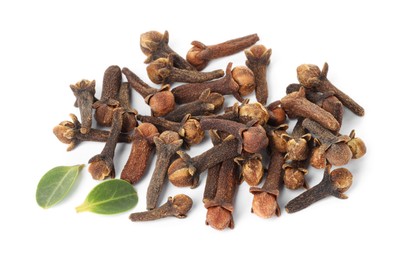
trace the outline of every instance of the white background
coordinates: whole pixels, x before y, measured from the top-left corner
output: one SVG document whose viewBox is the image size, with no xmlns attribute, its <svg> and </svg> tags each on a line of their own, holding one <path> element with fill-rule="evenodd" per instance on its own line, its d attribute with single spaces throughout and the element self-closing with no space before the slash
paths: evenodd
<svg viewBox="0 0 407 260">
<path fill-rule="evenodd" d="M 406 205 L 405 133 L 406 79 L 407 41 L 405 37 L 407 17 L 401 1 L 339 1 L 335 2 L 317 1 L 244 1 L 205 1 L 180 3 L 173 1 L 39 1 L 1 1 L 0 6 L 0 22 L 1 146 L 2 150 L 0 191 L 1 209 L 0 234 L 1 242 L 0 259 L 141 259 L 161 257 L 183 259 L 235 258 L 244 259 L 323 259 L 370 258 L 405 259 Z M 246 183 L 238 188 L 234 216 L 236 229 L 219 232 L 204 224 L 206 211 L 201 202 L 205 176 L 197 189 L 176 188 L 168 184 L 160 201 L 165 202 L 167 196 L 184 193 L 192 197 L 195 203 L 188 217 L 182 220 L 171 218 L 149 223 L 133 223 L 128 220 L 128 212 L 113 216 L 105 216 L 88 213 L 77 214 L 74 208 L 82 203 L 88 192 L 97 184 L 84 168 L 70 195 L 55 207 L 45 210 L 36 205 L 35 192 L 38 181 L 45 172 L 58 165 L 86 164 L 89 158 L 102 150 L 103 144 L 83 143 L 71 152 L 52 135 L 52 128 L 73 113 L 78 114 L 69 85 L 83 79 L 95 79 L 99 97 L 104 69 L 113 64 L 128 67 L 149 83 L 139 45 L 139 34 L 151 30 L 170 31 L 170 47 L 185 56 L 193 39 L 212 44 L 257 32 L 260 42 L 273 50 L 268 75 L 271 101 L 282 97 L 288 84 L 296 82 L 296 67 L 303 63 L 323 64 L 326 60 L 330 66 L 328 77 L 336 85 L 365 107 L 366 115 L 360 119 L 346 110 L 342 133 L 348 134 L 352 128 L 367 144 L 368 152 L 364 158 L 351 162 L 347 167 L 354 173 L 354 185 L 346 193 L 350 198 L 345 201 L 329 198 L 293 215 L 283 212 L 281 218 L 261 219 L 250 213 L 252 196 Z M 225 68 L 228 61 L 244 66 L 245 56 L 241 53 L 210 63 L 206 70 Z M 119 173 L 127 159 L 130 145 L 118 145 L 115 158 L 116 168 Z M 139 203 L 133 211 L 143 211 L 149 176 L 135 186 L 139 195 Z M 134 107 L 142 114 L 150 113 L 139 95 L 133 92 Z M 282 207 L 299 193 L 283 189 L 280 201 Z M 321 171 L 312 170 L 307 177 L 312 186 L 321 181 Z M 205 143 L 188 152 L 193 156 L 211 147 L 207 139 Z M 226 104 L 231 105 L 234 100 L 228 98 Z"/>
</svg>

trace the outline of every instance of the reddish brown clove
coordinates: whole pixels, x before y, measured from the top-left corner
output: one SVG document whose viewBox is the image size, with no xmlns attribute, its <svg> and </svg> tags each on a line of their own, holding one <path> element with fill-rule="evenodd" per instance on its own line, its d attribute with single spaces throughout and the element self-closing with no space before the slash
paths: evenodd
<svg viewBox="0 0 407 260">
<path fill-rule="evenodd" d="M 157 84 L 169 84 L 175 82 L 183 82 L 194 83 L 203 82 L 215 79 L 224 76 L 224 70 L 216 70 L 209 72 L 201 72 L 195 71 L 176 68 L 173 64 L 174 60 L 172 55 L 170 55 L 166 58 L 160 58 L 154 61 L 147 66 L 147 73 L 151 81 Z"/>
<path fill-rule="evenodd" d="M 82 125 L 79 131 L 83 134 L 87 134 L 90 130 L 92 125 L 92 107 L 95 97 L 95 81 L 81 80 L 75 84 L 70 86 L 70 87 L 74 94 L 76 98 L 75 106 L 79 107 L 81 117 Z"/>
<path fill-rule="evenodd" d="M 174 61 L 174 66 L 181 69 L 195 70 L 195 67 L 190 64 L 182 57 L 170 48 L 168 44 L 169 40 L 169 34 L 167 30 L 162 34 L 156 31 L 150 31 L 145 33 L 141 34 L 140 39 L 140 46 L 142 51 L 147 57 L 144 63 L 150 63 L 155 60 L 159 58 L 165 58 L 172 54 Z"/>
<path fill-rule="evenodd" d="M 294 213 L 299 211 L 322 199 L 331 195 L 338 198 L 342 199 L 346 199 L 348 197 L 342 193 L 349 189 L 352 183 L 352 173 L 345 168 L 338 168 L 330 172 L 331 167 L 332 166 L 328 164 L 325 169 L 324 175 L 322 181 L 318 184 L 310 189 L 301 194 L 289 202 L 288 203 L 285 208 L 288 213 Z"/>
<path fill-rule="evenodd" d="M 70 151 L 76 147 L 79 143 L 83 141 L 106 142 L 108 139 L 110 132 L 105 130 L 95 129 L 91 128 L 88 133 L 84 134 L 80 132 L 82 126 L 78 119 L 74 114 L 70 114 L 72 122 L 68 121 L 63 121 L 58 125 L 54 127 L 53 132 L 58 139 L 63 143 L 68 145 L 67 151 Z M 118 142 L 123 142 L 128 143 L 132 142 L 132 137 L 127 134 L 120 133 L 119 137 Z"/>
<path fill-rule="evenodd" d="M 113 159 L 117 142 L 119 137 L 122 126 L 124 109 L 119 107 L 113 111 L 113 120 L 111 129 L 109 137 L 101 153 L 92 157 L 89 161 L 89 166 L 88 170 L 92 176 L 96 180 L 102 180 L 108 177 L 115 178 L 115 171 Z"/>
<path fill-rule="evenodd" d="M 357 103 L 347 95 L 333 85 L 327 78 L 328 68 L 328 64 L 325 62 L 321 72 L 318 66 L 310 64 L 303 64 L 297 67 L 297 76 L 299 81 L 304 87 L 308 88 L 312 88 L 320 92 L 325 92 L 332 91 L 337 98 L 341 101 L 343 105 L 349 109 L 354 113 L 359 116 L 364 116 L 364 109 Z"/>
<path fill-rule="evenodd" d="M 215 146 L 201 154 L 192 158 L 187 154 L 181 151 L 177 151 L 181 158 L 176 159 L 170 166 L 168 170 L 168 174 L 170 182 L 174 185 L 178 187 L 185 187 L 189 186 L 193 188 L 197 187 L 199 180 L 199 175 L 203 172 L 209 168 L 214 166 L 219 163 L 224 161 L 235 157 L 239 155 L 237 151 L 238 145 L 238 141 L 230 135 L 222 141 L 223 142 Z"/>
<path fill-rule="evenodd" d="M 144 99 L 147 104 L 151 107 L 151 110 L 154 116 L 163 116 L 167 114 L 172 111 L 175 107 L 175 103 L 174 96 L 171 91 L 169 91 L 170 87 L 169 85 L 165 85 L 159 90 L 151 87 L 143 81 L 134 73 L 127 68 L 122 69 L 123 74 L 127 77 L 128 81 L 132 88 L 138 92 Z"/>
<path fill-rule="evenodd" d="M 237 165 L 232 158 L 223 162 L 219 171 L 219 174 L 217 187 L 216 194 L 213 200 L 209 200 L 205 202 L 205 208 L 207 208 L 206 224 L 217 230 L 222 230 L 228 227 L 232 229 L 234 228 L 234 222 L 232 212 L 233 214 L 234 208 L 233 203 L 234 197 L 240 178 Z"/>
<path fill-rule="evenodd" d="M 269 115 L 269 119 L 268 123 L 272 126 L 278 126 L 284 124 L 286 121 L 286 114 L 284 110 L 281 106 L 281 102 L 282 101 L 279 100 L 275 101 L 266 106 L 266 109 Z"/>
<path fill-rule="evenodd" d="M 256 85 L 255 92 L 257 101 L 263 105 L 267 104 L 268 95 L 267 72 L 267 67 L 270 62 L 270 57 L 272 52 L 271 49 L 267 49 L 264 45 L 254 45 L 249 49 L 244 51 L 247 58 L 246 65 L 248 67 L 252 70 L 255 76 L 255 81 Z"/>
<path fill-rule="evenodd" d="M 157 155 L 157 159 L 155 168 L 148 187 L 147 192 L 147 209 L 150 210 L 156 208 L 158 201 L 160 195 L 163 188 L 166 175 L 171 159 L 178 149 L 179 150 L 183 142 L 177 133 L 172 131 L 165 131 L 158 137 L 154 137 L 154 142 L 156 146 Z"/>
<path fill-rule="evenodd" d="M 239 142 L 238 153 L 241 153 L 242 149 L 250 153 L 256 153 L 267 147 L 268 143 L 266 132 L 262 126 L 258 125 L 253 126 L 254 122 L 250 122 L 246 125 L 241 123 L 220 119 L 206 118 L 202 118 L 200 122 L 203 130 L 215 129 L 232 134 Z"/>
<path fill-rule="evenodd" d="M 281 185 L 282 167 L 284 163 L 284 154 L 279 152 L 275 149 L 272 149 L 271 159 L 268 168 L 268 174 L 262 187 L 251 187 L 250 192 L 254 195 L 252 205 L 252 212 L 258 216 L 264 218 L 270 218 L 275 215 L 280 217 L 280 208 L 278 204 L 279 189 Z"/>
<path fill-rule="evenodd" d="M 140 121 L 149 123 L 153 124 L 162 132 L 168 130 L 173 131 L 178 133 L 180 137 L 182 137 L 184 141 L 184 145 L 187 145 L 187 149 L 191 145 L 201 143 L 203 139 L 205 134 L 200 125 L 200 122 L 189 115 L 184 116 L 180 123 L 167 120 L 163 118 L 148 116 L 137 115 L 137 117 Z"/>
<path fill-rule="evenodd" d="M 227 56 L 237 53 L 247 48 L 256 43 L 260 39 L 256 33 L 251 35 L 245 36 L 214 45 L 209 45 L 207 46 L 202 43 L 198 41 L 193 41 L 191 44 L 194 46 L 188 51 L 186 59 L 191 64 L 198 70 L 202 70 L 206 67 L 210 60 Z"/>
<path fill-rule="evenodd" d="M 187 214 L 192 207 L 193 203 L 192 199 L 188 196 L 183 194 L 180 194 L 173 197 L 175 198 L 169 197 L 166 203 L 159 207 L 152 210 L 147 211 L 143 212 L 133 213 L 129 216 L 130 220 L 134 222 L 141 221 L 150 221 L 159 219 L 171 216 L 178 218 L 186 218 Z"/>
<path fill-rule="evenodd" d="M 142 123 L 134 130 L 132 147 L 127 161 L 121 173 L 120 178 L 127 181 L 132 184 L 137 183 L 144 175 L 146 171 L 151 155 L 153 154 L 154 146 L 153 138 L 159 134 L 157 128 L 153 124 L 147 123 Z"/>
<path fill-rule="evenodd" d="M 308 189 L 308 185 L 305 179 L 305 175 L 308 174 L 307 165 L 308 167 L 308 160 L 303 160 L 301 161 L 292 161 L 283 165 L 284 174 L 283 179 L 285 187 L 289 189 L 294 190 L 298 189 L 302 187 L 306 189 Z"/>
<path fill-rule="evenodd" d="M 307 133 L 306 129 L 302 126 L 303 118 L 299 118 L 293 130 L 291 135 L 283 135 L 283 137 L 287 142 L 287 150 L 286 159 L 289 160 L 299 161 L 306 160 L 309 155 L 309 142 L 312 138 L 311 134 Z"/>
<path fill-rule="evenodd" d="M 224 98 L 221 94 L 217 93 L 211 93 L 210 89 L 205 89 L 201 94 L 198 100 L 192 101 L 193 102 L 183 104 L 177 107 L 172 111 L 164 116 L 167 120 L 179 122 L 181 120 L 188 114 L 192 116 L 196 116 L 205 115 L 219 111 L 223 106 Z"/>
<path fill-rule="evenodd" d="M 351 140 L 347 142 L 347 144 L 352 152 L 352 157 L 353 159 L 357 159 L 360 158 L 366 154 L 366 148 L 365 144 L 361 138 L 355 137 L 355 132 L 356 131 L 352 130 L 349 136 Z"/>
<path fill-rule="evenodd" d="M 305 92 L 304 88 L 300 88 L 299 92 L 294 92 L 287 95 L 281 99 L 281 103 L 282 107 L 289 117 L 292 118 L 300 117 L 309 118 L 317 122 L 327 129 L 334 131 L 339 131 L 340 125 L 333 115 L 316 105 L 309 101 L 305 97 Z"/>
<path fill-rule="evenodd" d="M 259 184 L 263 176 L 264 172 L 263 166 L 262 163 L 262 158 L 261 154 L 255 154 L 243 153 L 241 157 L 238 157 L 234 160 L 237 161 L 241 167 L 241 173 L 244 181 L 250 186 L 255 186 Z"/>
<path fill-rule="evenodd" d="M 232 71 L 232 63 L 228 63 L 225 76 L 223 78 L 216 80 L 200 83 L 185 84 L 175 87 L 172 91 L 174 95 L 176 103 L 180 104 L 187 103 L 197 100 L 201 94 L 204 90 L 209 89 L 214 92 L 224 95 L 232 95 L 241 102 L 243 102 L 242 96 L 248 95 L 254 90 L 255 82 L 254 76 L 250 69 L 246 67 L 242 66 L 237 66 Z"/>
</svg>

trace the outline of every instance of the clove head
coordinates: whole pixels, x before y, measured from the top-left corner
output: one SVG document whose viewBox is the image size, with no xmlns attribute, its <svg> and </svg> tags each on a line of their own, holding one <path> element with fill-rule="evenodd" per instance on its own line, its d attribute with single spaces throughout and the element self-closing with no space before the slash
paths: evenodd
<svg viewBox="0 0 407 260">
<path fill-rule="evenodd" d="M 277 107 L 268 111 L 269 115 L 269 120 L 271 125 L 276 126 L 284 124 L 286 120 L 286 114 L 283 108 L 281 107 Z"/>
<path fill-rule="evenodd" d="M 287 149 L 287 141 L 285 137 L 287 134 L 286 129 L 287 131 L 288 125 L 281 125 L 276 128 L 277 129 L 272 130 L 269 132 L 270 140 L 270 145 L 272 149 L 274 148 L 278 151 L 282 153 L 286 153 Z"/>
<path fill-rule="evenodd" d="M 265 192 L 257 192 L 259 193 L 255 193 L 253 198 L 252 205 L 252 212 L 256 214 L 258 216 L 262 218 L 270 218 L 276 214 L 277 212 L 278 206 L 275 195 Z"/>
<path fill-rule="evenodd" d="M 223 230 L 228 227 L 233 228 L 233 221 L 232 212 L 220 206 L 217 206 L 213 207 L 209 207 L 207 211 L 206 222 L 207 225 L 209 225 L 213 228 L 219 230 Z"/>
<path fill-rule="evenodd" d="M 353 178 L 352 174 L 348 169 L 344 168 L 337 168 L 330 173 L 330 178 L 334 186 L 338 192 L 342 193 L 346 191 L 351 187 L 353 180 Z"/>
<path fill-rule="evenodd" d="M 169 76 L 171 75 L 172 65 L 171 61 L 167 58 L 158 58 L 146 67 L 148 76 L 153 83 L 160 84 L 166 82 Z"/>
<path fill-rule="evenodd" d="M 172 199 L 171 197 L 167 200 L 172 202 L 172 215 L 178 218 L 184 218 L 188 215 L 187 214 L 192 207 L 193 203 L 192 199 L 188 196 L 184 194 L 177 194 L 179 195 L 175 195 Z"/>
<path fill-rule="evenodd" d="M 365 144 L 362 139 L 358 138 L 352 138 L 347 144 L 349 147 L 352 153 L 352 158 L 355 159 L 361 158 L 362 156 L 366 154 L 366 148 Z"/>
<path fill-rule="evenodd" d="M 310 165 L 317 169 L 324 169 L 326 166 L 326 158 L 325 154 L 326 150 L 326 147 L 322 145 L 321 145 L 314 148 L 313 149 L 311 153 L 310 161 Z"/>
<path fill-rule="evenodd" d="M 250 127 L 250 128 L 243 132 L 243 149 L 247 152 L 252 153 L 256 153 L 267 147 L 268 143 L 268 140 L 266 132 L 262 126 L 258 125 L 256 126 Z"/>
<path fill-rule="evenodd" d="M 75 147 L 76 143 L 74 138 L 75 134 L 75 128 L 76 128 L 75 124 L 69 121 L 63 121 L 58 125 L 53 128 L 53 132 L 60 142 L 64 143 L 69 145 L 66 151 L 70 151 Z"/>
<path fill-rule="evenodd" d="M 315 86 L 320 84 L 321 82 L 320 75 L 321 77 L 321 72 L 318 66 L 311 64 L 303 64 L 297 67 L 297 76 L 299 81 L 301 85 L 307 88 L 311 88 Z"/>
<path fill-rule="evenodd" d="M 305 186 L 305 179 L 304 175 L 307 174 L 308 170 L 295 167 L 294 167 L 288 164 L 287 164 L 283 166 L 284 170 L 284 175 L 283 179 L 285 187 L 289 189 L 295 190 Z"/>
<path fill-rule="evenodd" d="M 150 31 L 145 33 L 141 34 L 140 39 L 140 47 L 143 53 L 144 54 L 149 57 L 154 54 L 155 50 L 156 52 L 158 48 L 162 43 L 168 44 L 168 37 L 164 37 L 169 35 L 164 35 L 159 32 L 155 31 Z M 146 62 L 150 62 L 148 58 Z"/>
<path fill-rule="evenodd" d="M 184 124 L 183 127 L 184 131 L 184 137 L 185 141 L 189 144 L 197 144 L 201 143 L 203 139 L 205 134 L 201 127 L 201 126 L 198 120 L 189 118 Z"/>
<path fill-rule="evenodd" d="M 327 161 L 331 164 L 337 166 L 342 166 L 347 164 L 351 159 L 353 155 L 351 150 L 348 145 L 344 142 L 340 142 L 338 143 L 332 144 L 326 152 L 325 156 L 326 156 Z"/>
<path fill-rule="evenodd" d="M 207 47 L 201 43 L 197 44 L 193 44 L 196 42 L 192 42 L 193 46 L 188 52 L 186 56 L 186 60 L 192 65 L 199 71 L 204 69 L 207 65 L 209 62 L 209 60 L 207 59 L 202 59 L 200 56 L 200 54 L 207 50 Z"/>
<path fill-rule="evenodd" d="M 237 84 L 239 85 L 239 89 L 238 91 L 241 96 L 245 96 L 250 94 L 254 91 L 255 87 L 255 78 L 253 73 L 248 67 L 244 66 L 236 66 L 232 71 L 232 77 Z"/>
<path fill-rule="evenodd" d="M 152 112 L 154 116 L 163 116 L 174 110 L 175 106 L 175 101 L 174 96 L 171 91 L 168 91 L 169 87 L 169 85 L 162 87 L 162 90 L 156 93 L 149 97 L 147 102 L 151 108 Z"/>
<path fill-rule="evenodd" d="M 114 176 L 114 168 L 113 161 L 109 158 L 106 157 L 102 155 L 97 155 L 93 157 L 89 160 L 90 164 L 88 170 L 91 174 L 94 180 L 103 180 L 110 176 Z"/>
<path fill-rule="evenodd" d="M 288 139 L 286 147 L 287 147 L 287 159 L 291 160 L 298 161 L 306 160 L 308 156 L 309 153 L 308 142 L 311 138 L 311 134 L 306 134 L 299 138 L 291 138 L 288 136 L 284 136 L 284 138 Z"/>
<path fill-rule="evenodd" d="M 249 186 L 255 186 L 259 184 L 263 176 L 264 172 L 263 166 L 262 164 L 262 160 L 261 156 L 254 156 L 246 160 L 245 160 L 242 166 L 241 172 L 244 179 Z"/>
<path fill-rule="evenodd" d="M 257 102 L 255 103 L 245 104 L 240 107 L 239 112 L 239 118 L 243 119 L 242 121 L 245 123 L 250 122 L 248 121 L 256 120 L 258 125 L 265 125 L 269 119 L 269 115 L 267 110 L 265 109 L 263 105 Z"/>
<path fill-rule="evenodd" d="M 178 158 L 169 166 L 168 171 L 168 178 L 169 180 L 174 186 L 179 187 L 189 187 L 193 185 L 193 178 L 194 172 L 182 158 Z"/>
</svg>

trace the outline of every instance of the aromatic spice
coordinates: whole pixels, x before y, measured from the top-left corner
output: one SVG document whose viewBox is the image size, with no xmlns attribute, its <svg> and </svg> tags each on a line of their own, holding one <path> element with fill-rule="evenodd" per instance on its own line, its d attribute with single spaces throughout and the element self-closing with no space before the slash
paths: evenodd
<svg viewBox="0 0 407 260">
<path fill-rule="evenodd" d="M 71 189 L 76 180 L 78 175 L 80 171 L 84 166 L 82 163 L 81 165 L 67 166 L 60 166 L 53 168 L 46 173 L 41 179 L 38 184 L 36 192 L 36 200 L 38 205 L 45 209 L 53 206 L 59 202 L 64 199 Z"/>
<path fill-rule="evenodd" d="M 271 49 L 267 49 L 264 45 L 254 45 L 249 49 L 244 51 L 247 58 L 246 63 L 247 67 L 249 67 L 253 72 L 255 76 L 255 82 L 256 86 L 255 91 L 257 101 L 263 105 L 267 103 L 268 96 L 267 71 L 267 67 L 270 62 L 270 57 L 272 52 Z"/>
<path fill-rule="evenodd" d="M 202 43 L 198 41 L 193 41 L 191 44 L 194 46 L 187 52 L 187 61 L 199 70 L 203 70 L 211 60 L 231 55 L 239 52 L 247 48 L 256 43 L 260 39 L 256 33 L 251 35 L 245 36 L 214 45 L 209 45 L 207 46 Z"/>
<path fill-rule="evenodd" d="M 341 199 L 345 199 L 348 197 L 342 193 L 349 189 L 352 183 L 353 178 L 351 172 L 344 168 L 338 168 L 331 172 L 331 165 L 328 164 L 325 169 L 322 181 L 318 184 L 310 189 L 301 194 L 289 202 L 286 207 L 286 211 L 289 213 L 294 213 L 301 210 L 322 199 L 326 197 L 331 195 Z"/>
<path fill-rule="evenodd" d="M 94 187 L 87 196 L 84 202 L 79 206 L 75 208 L 78 213 L 88 211 L 95 213 L 102 214 L 115 214 L 123 212 L 128 210 L 132 208 L 137 205 L 138 200 L 138 196 L 132 185 L 125 181 L 117 179 L 111 179 L 103 182 Z"/>
<path fill-rule="evenodd" d="M 110 132 L 105 130 L 95 129 L 91 128 L 87 134 L 80 133 L 80 130 L 82 125 L 74 114 L 70 114 L 72 122 L 68 121 L 63 121 L 58 125 L 54 127 L 53 132 L 56 137 L 63 143 L 68 145 L 67 151 L 70 151 L 76 147 L 80 142 L 84 141 L 103 142 L 107 142 Z M 128 143 L 132 142 L 131 136 L 127 134 L 120 133 L 118 138 L 118 142 L 123 142 Z"/>
<path fill-rule="evenodd" d="M 131 221 L 135 222 L 140 221 L 150 221 L 159 219 L 171 216 L 178 218 L 185 218 L 187 213 L 192 207 L 193 203 L 192 199 L 188 196 L 183 194 L 180 194 L 173 197 L 175 198 L 169 197 L 166 203 L 159 207 L 148 211 L 136 213 L 132 213 L 129 217 Z"/>
<path fill-rule="evenodd" d="M 70 87 L 76 97 L 75 106 L 79 107 L 81 117 L 82 125 L 79 131 L 83 134 L 88 134 L 92 125 L 92 107 L 95 97 L 95 81 L 82 80 L 74 85 L 70 85 Z"/>
<path fill-rule="evenodd" d="M 120 178 L 127 181 L 132 184 L 137 183 L 144 175 L 146 171 L 150 158 L 153 154 L 154 146 L 153 138 L 159 134 L 157 128 L 153 124 L 147 123 L 142 123 L 134 130 L 133 139 L 131 150 L 130 154 L 126 163 L 121 173 Z"/>
<path fill-rule="evenodd" d="M 241 166 L 241 173 L 244 181 L 250 186 L 255 186 L 259 184 L 263 176 L 264 172 L 264 171 L 262 163 L 262 158 L 261 154 L 253 154 L 244 152 L 241 157 L 236 158 L 236 160 Z"/>
<path fill-rule="evenodd" d="M 174 60 L 173 56 L 170 55 L 166 58 L 160 58 L 154 61 L 147 66 L 147 73 L 151 81 L 157 84 L 169 84 L 175 82 L 185 82 L 194 83 L 203 82 L 215 79 L 224 76 L 224 70 L 217 70 L 210 72 L 201 72 L 195 71 L 176 68 L 173 64 Z"/>
<path fill-rule="evenodd" d="M 246 67 L 242 66 L 235 67 L 232 71 L 232 63 L 228 63 L 226 68 L 226 72 L 224 77 L 216 80 L 199 83 L 186 84 L 175 87 L 172 91 L 174 95 L 176 103 L 180 104 L 187 103 L 197 100 L 200 96 L 203 91 L 209 88 L 211 92 L 215 92 L 224 95 L 232 95 L 238 100 L 242 102 L 243 100 L 242 96 L 248 95 L 254 90 L 255 82 L 253 72 Z"/>
<path fill-rule="evenodd" d="M 172 131 L 165 131 L 158 137 L 154 137 L 154 142 L 156 146 L 157 154 L 157 158 L 156 165 L 149 184 L 147 191 L 147 209 L 150 210 L 156 208 L 161 191 L 162 191 L 167 172 L 171 159 L 178 149 L 179 150 L 183 142 L 177 133 Z"/>
</svg>

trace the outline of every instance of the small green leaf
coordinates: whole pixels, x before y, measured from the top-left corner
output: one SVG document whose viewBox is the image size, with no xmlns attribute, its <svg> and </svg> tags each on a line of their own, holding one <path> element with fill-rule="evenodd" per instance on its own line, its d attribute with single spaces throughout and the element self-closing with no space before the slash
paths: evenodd
<svg viewBox="0 0 407 260">
<path fill-rule="evenodd" d="M 123 212 L 131 209 L 137 204 L 138 200 L 137 192 L 135 190 L 133 186 L 126 181 L 118 179 L 112 179 L 103 182 L 93 188 L 86 198 L 83 204 L 75 208 L 77 212 L 81 212 L 88 211 L 100 214 L 114 214 Z"/>
<path fill-rule="evenodd" d="M 56 204 L 62 200 L 68 193 L 72 187 L 80 171 L 84 166 L 82 163 L 81 165 L 67 166 L 59 166 L 54 168 L 50 170 L 43 176 L 38 184 L 36 194 L 36 198 L 38 205 L 45 209 L 50 207 Z"/>
</svg>

